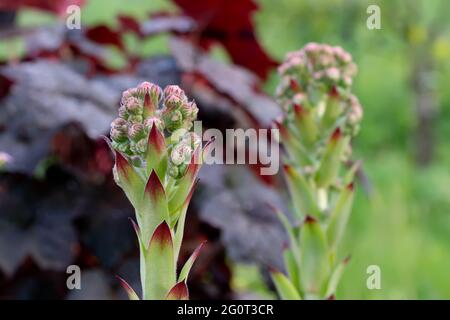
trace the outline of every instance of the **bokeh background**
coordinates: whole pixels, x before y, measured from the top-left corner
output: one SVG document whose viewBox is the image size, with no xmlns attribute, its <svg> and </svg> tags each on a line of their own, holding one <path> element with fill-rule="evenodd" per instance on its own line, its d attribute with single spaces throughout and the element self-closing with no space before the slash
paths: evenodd
<svg viewBox="0 0 450 320">
<path fill-rule="evenodd" d="M 0 299 L 105 299 L 125 297 L 113 275 L 117 274 L 138 284 L 136 244 L 127 217 L 134 215 L 126 200 L 111 179 L 112 158 L 100 136 L 108 133 L 108 124 L 116 112 L 121 91 L 146 79 L 162 84 L 180 83 L 199 104 L 201 119 L 208 128 L 267 127 L 279 112 L 272 98 L 278 79 L 275 68 L 288 51 L 297 50 L 310 41 L 339 45 L 352 54 L 359 70 L 353 89 L 364 107 L 364 118 L 360 133 L 353 143 L 354 157 L 363 161 L 356 201 L 341 253 L 352 257 L 338 290 L 337 299 L 450 299 L 450 142 L 450 8 L 447 0 L 378 1 L 310 0 L 190 0 L 154 0 L 18 1 L 0 0 L 0 148 L 4 161 L 0 175 Z M 263 202 L 285 203 L 286 193 L 281 177 L 258 177 L 256 167 L 204 167 L 201 185 L 189 213 L 185 250 L 187 256 L 203 238 L 209 241 L 190 281 L 193 298 L 276 298 L 267 275 L 267 266 L 280 264 L 278 254 L 286 236 Z M 71 264 L 81 265 L 83 290 L 70 291 L 65 287 L 66 267 Z M 66 7 L 71 4 L 81 5 L 82 30 L 68 30 L 65 26 Z M 381 269 L 382 289 L 370 291 L 366 285 L 368 265 L 378 265 Z M 366 25 L 370 3 L 381 7 L 381 30 L 369 30 Z"/>
</svg>

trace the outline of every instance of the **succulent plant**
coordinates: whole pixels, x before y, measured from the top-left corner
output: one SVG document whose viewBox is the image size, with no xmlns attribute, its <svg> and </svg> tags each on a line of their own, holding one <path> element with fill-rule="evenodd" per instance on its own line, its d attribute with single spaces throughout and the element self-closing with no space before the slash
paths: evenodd
<svg viewBox="0 0 450 320">
<path fill-rule="evenodd" d="M 194 190 L 204 151 L 208 144 L 202 147 L 200 137 L 189 131 L 196 116 L 198 110 L 194 102 L 189 102 L 183 90 L 174 85 L 168 86 L 163 90 L 155 84 L 145 82 L 136 87 L 123 92 L 118 118 L 111 123 L 111 146 L 115 154 L 115 164 L 113 170 L 115 181 L 123 190 L 135 209 L 136 221 L 132 220 L 138 239 L 140 252 L 140 270 L 143 299 L 188 299 L 188 291 L 186 282 L 190 269 L 199 253 L 202 244 L 197 248 L 181 270 L 177 274 L 177 262 L 182 241 L 187 209 Z M 135 300 L 140 298 L 124 280 L 120 279 L 130 298 Z M 174 113 L 180 115 L 179 121 L 175 121 Z"/>
<path fill-rule="evenodd" d="M 351 93 L 352 79 L 356 72 L 356 66 L 352 61 L 351 55 L 339 47 L 334 47 L 324 44 L 310 43 L 300 50 L 288 54 L 286 59 L 279 69 L 281 81 L 277 91 L 277 98 L 283 110 L 283 118 L 276 122 L 286 154 L 283 169 L 292 201 L 293 216 L 296 222 L 292 224 L 283 213 L 275 209 L 289 236 L 289 244 L 284 251 L 286 274 L 272 269 L 271 274 L 278 292 L 283 299 L 317 299 L 334 297 L 339 278 L 348 259 L 337 261 L 337 248 L 343 236 L 351 210 L 354 194 L 354 177 L 358 164 L 348 168 L 343 165 L 351 155 L 350 139 L 357 134 L 362 116 L 362 109 L 357 98 Z"/>
</svg>

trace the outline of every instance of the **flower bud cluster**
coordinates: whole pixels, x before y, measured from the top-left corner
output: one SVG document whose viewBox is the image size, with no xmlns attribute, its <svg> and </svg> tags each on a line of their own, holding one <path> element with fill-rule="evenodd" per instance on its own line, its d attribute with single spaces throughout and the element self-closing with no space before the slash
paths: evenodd
<svg viewBox="0 0 450 320">
<path fill-rule="evenodd" d="M 351 55 L 339 47 L 335 47 L 325 44 L 309 43 L 302 49 L 288 54 L 284 62 L 280 65 L 279 70 L 281 78 L 280 84 L 277 89 L 277 97 L 281 105 L 287 113 L 292 112 L 292 105 L 297 104 L 303 107 L 313 109 L 316 118 L 327 117 L 326 122 L 331 127 L 322 129 L 330 129 L 339 121 L 344 118 L 343 130 L 353 135 L 357 133 L 362 115 L 362 108 L 357 98 L 351 92 L 353 78 L 356 74 L 357 68 L 352 59 Z"/>
<path fill-rule="evenodd" d="M 169 85 L 163 90 L 158 86 L 152 83 L 146 82 L 142 82 L 138 87 L 129 89 L 123 93 L 119 110 L 119 117 L 112 122 L 110 134 L 114 149 L 120 151 L 129 156 L 138 156 L 142 155 L 146 152 L 148 135 L 153 125 L 161 132 L 165 130 L 172 132 L 181 128 L 190 129 L 193 122 L 196 118 L 198 111 L 196 104 L 192 101 L 188 101 L 184 91 L 175 85 Z"/>
</svg>

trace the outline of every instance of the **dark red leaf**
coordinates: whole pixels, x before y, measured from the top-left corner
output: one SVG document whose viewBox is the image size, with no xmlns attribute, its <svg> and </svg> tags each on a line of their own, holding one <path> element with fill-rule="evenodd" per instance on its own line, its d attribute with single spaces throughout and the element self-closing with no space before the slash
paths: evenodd
<svg viewBox="0 0 450 320">
<path fill-rule="evenodd" d="M 108 27 L 108 26 L 101 25 L 88 29 L 85 34 L 88 39 L 99 44 L 106 45 L 111 45 L 115 46 L 120 49 L 124 49 L 122 39 L 120 33 Z"/>
<path fill-rule="evenodd" d="M 173 0 L 183 11 L 183 13 L 193 18 L 199 26 L 200 32 L 200 45 L 207 48 L 216 41 L 222 44 L 229 53 L 234 62 L 251 70 L 262 78 L 266 78 L 270 69 L 276 65 L 276 62 L 269 57 L 260 45 L 256 38 L 252 17 L 252 13 L 259 8 L 253 0 L 242 0 L 238 1 L 220 0 L 199 0 L 195 1 L 185 0 Z"/>
</svg>

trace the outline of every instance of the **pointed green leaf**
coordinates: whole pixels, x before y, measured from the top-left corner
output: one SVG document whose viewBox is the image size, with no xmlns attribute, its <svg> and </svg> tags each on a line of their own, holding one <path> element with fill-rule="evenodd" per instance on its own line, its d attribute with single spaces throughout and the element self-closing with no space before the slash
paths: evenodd
<svg viewBox="0 0 450 320">
<path fill-rule="evenodd" d="M 350 257 L 346 257 L 345 259 L 336 266 L 328 282 L 327 289 L 325 294 L 325 298 L 329 297 L 334 296 L 341 277 L 346 265 L 350 259 Z"/>
<path fill-rule="evenodd" d="M 204 241 L 196 248 L 184 265 L 180 272 L 178 279 L 178 281 L 187 281 L 188 276 L 191 269 L 195 261 L 200 253 L 200 251 L 203 246 L 206 242 L 207 241 Z"/>
<path fill-rule="evenodd" d="M 116 275 L 116 277 L 120 282 L 122 286 L 125 290 L 130 300 L 140 300 L 138 296 L 134 290 L 132 288 L 125 280 L 120 277 Z"/>
<path fill-rule="evenodd" d="M 334 132 L 329 140 L 325 149 L 323 157 L 316 175 L 316 181 L 319 188 L 325 188 L 336 181 L 341 163 L 341 160 L 343 153 L 349 142 L 349 138 L 342 135 L 340 128 L 337 128 Z"/>
<path fill-rule="evenodd" d="M 301 284 L 299 274 L 299 263 L 294 254 L 292 249 L 288 248 L 284 248 L 283 253 L 284 262 L 289 278 L 298 291 L 301 292 Z M 298 254 L 299 256 L 299 251 Z"/>
<path fill-rule="evenodd" d="M 189 300 L 189 295 L 187 286 L 185 282 L 186 281 L 182 281 L 178 283 L 169 291 L 167 295 L 166 300 Z"/>
<path fill-rule="evenodd" d="M 284 171 L 295 210 L 294 211 L 297 219 L 303 219 L 304 215 L 311 214 L 317 216 L 319 212 L 312 190 L 312 186 L 306 181 L 304 176 L 299 173 L 295 168 L 289 165 L 284 165 L 283 167 Z"/>
<path fill-rule="evenodd" d="M 289 279 L 282 273 L 276 270 L 272 270 L 270 273 L 278 293 L 283 300 L 301 300 L 301 297 L 299 293 L 295 287 Z"/>
<path fill-rule="evenodd" d="M 314 218 L 310 216 L 307 216 L 300 232 L 300 242 L 301 248 L 300 267 L 301 281 L 305 294 L 312 296 L 320 295 L 329 273 L 330 266 L 327 246 L 326 237 L 318 221 Z"/>
<path fill-rule="evenodd" d="M 297 241 L 298 241 L 294 233 L 294 229 L 284 213 L 282 212 L 277 208 L 269 204 L 269 205 L 275 212 L 278 218 L 286 231 L 288 235 L 289 240 L 289 244 L 292 249 L 292 252 L 294 256 L 298 264 L 300 260 L 300 250 Z"/>
<path fill-rule="evenodd" d="M 138 212 L 141 231 L 141 239 L 145 246 L 148 246 L 148 242 L 156 227 L 163 221 L 169 219 L 167 200 L 164 188 L 156 172 L 152 171 L 147 182 L 140 208 Z"/>
<path fill-rule="evenodd" d="M 138 207 L 140 203 L 140 196 L 142 192 L 144 186 L 144 182 L 141 177 L 129 162 L 121 152 L 115 151 L 115 164 L 113 168 L 113 172 L 116 183 L 121 187 L 130 201 L 134 207 Z"/>
<path fill-rule="evenodd" d="M 303 143 L 308 146 L 312 145 L 316 142 L 318 135 L 318 127 L 316 123 L 314 118 L 314 114 L 309 110 L 300 105 L 294 103 L 293 107 L 294 113 L 294 118 L 295 122 L 300 134 L 300 138 Z"/>
<path fill-rule="evenodd" d="M 156 124 L 153 124 L 149 132 L 147 150 L 145 155 L 146 163 L 146 170 L 148 175 L 153 169 L 157 173 L 159 177 L 164 177 L 166 173 L 168 164 L 167 154 L 167 150 L 163 133 L 158 130 Z"/>
<path fill-rule="evenodd" d="M 335 250 L 345 231 L 346 226 L 348 222 L 353 202 L 354 194 L 354 186 L 352 182 L 342 190 L 337 200 L 336 204 L 331 213 L 329 223 L 327 227 L 327 238 L 329 246 Z"/>
<path fill-rule="evenodd" d="M 160 300 L 165 299 L 169 291 L 174 285 L 176 281 L 176 268 L 174 260 L 174 253 L 171 232 L 166 222 L 162 222 L 156 229 L 150 241 L 149 247 L 145 255 L 145 281 L 144 300 Z"/>
<path fill-rule="evenodd" d="M 196 179 L 195 183 L 187 197 L 182 207 L 171 217 L 176 220 L 171 221 L 174 226 L 176 223 L 176 229 L 174 239 L 175 257 L 178 258 L 184 234 L 184 231 L 186 215 L 189 204 L 193 194 L 193 192 L 198 181 Z"/>
</svg>

